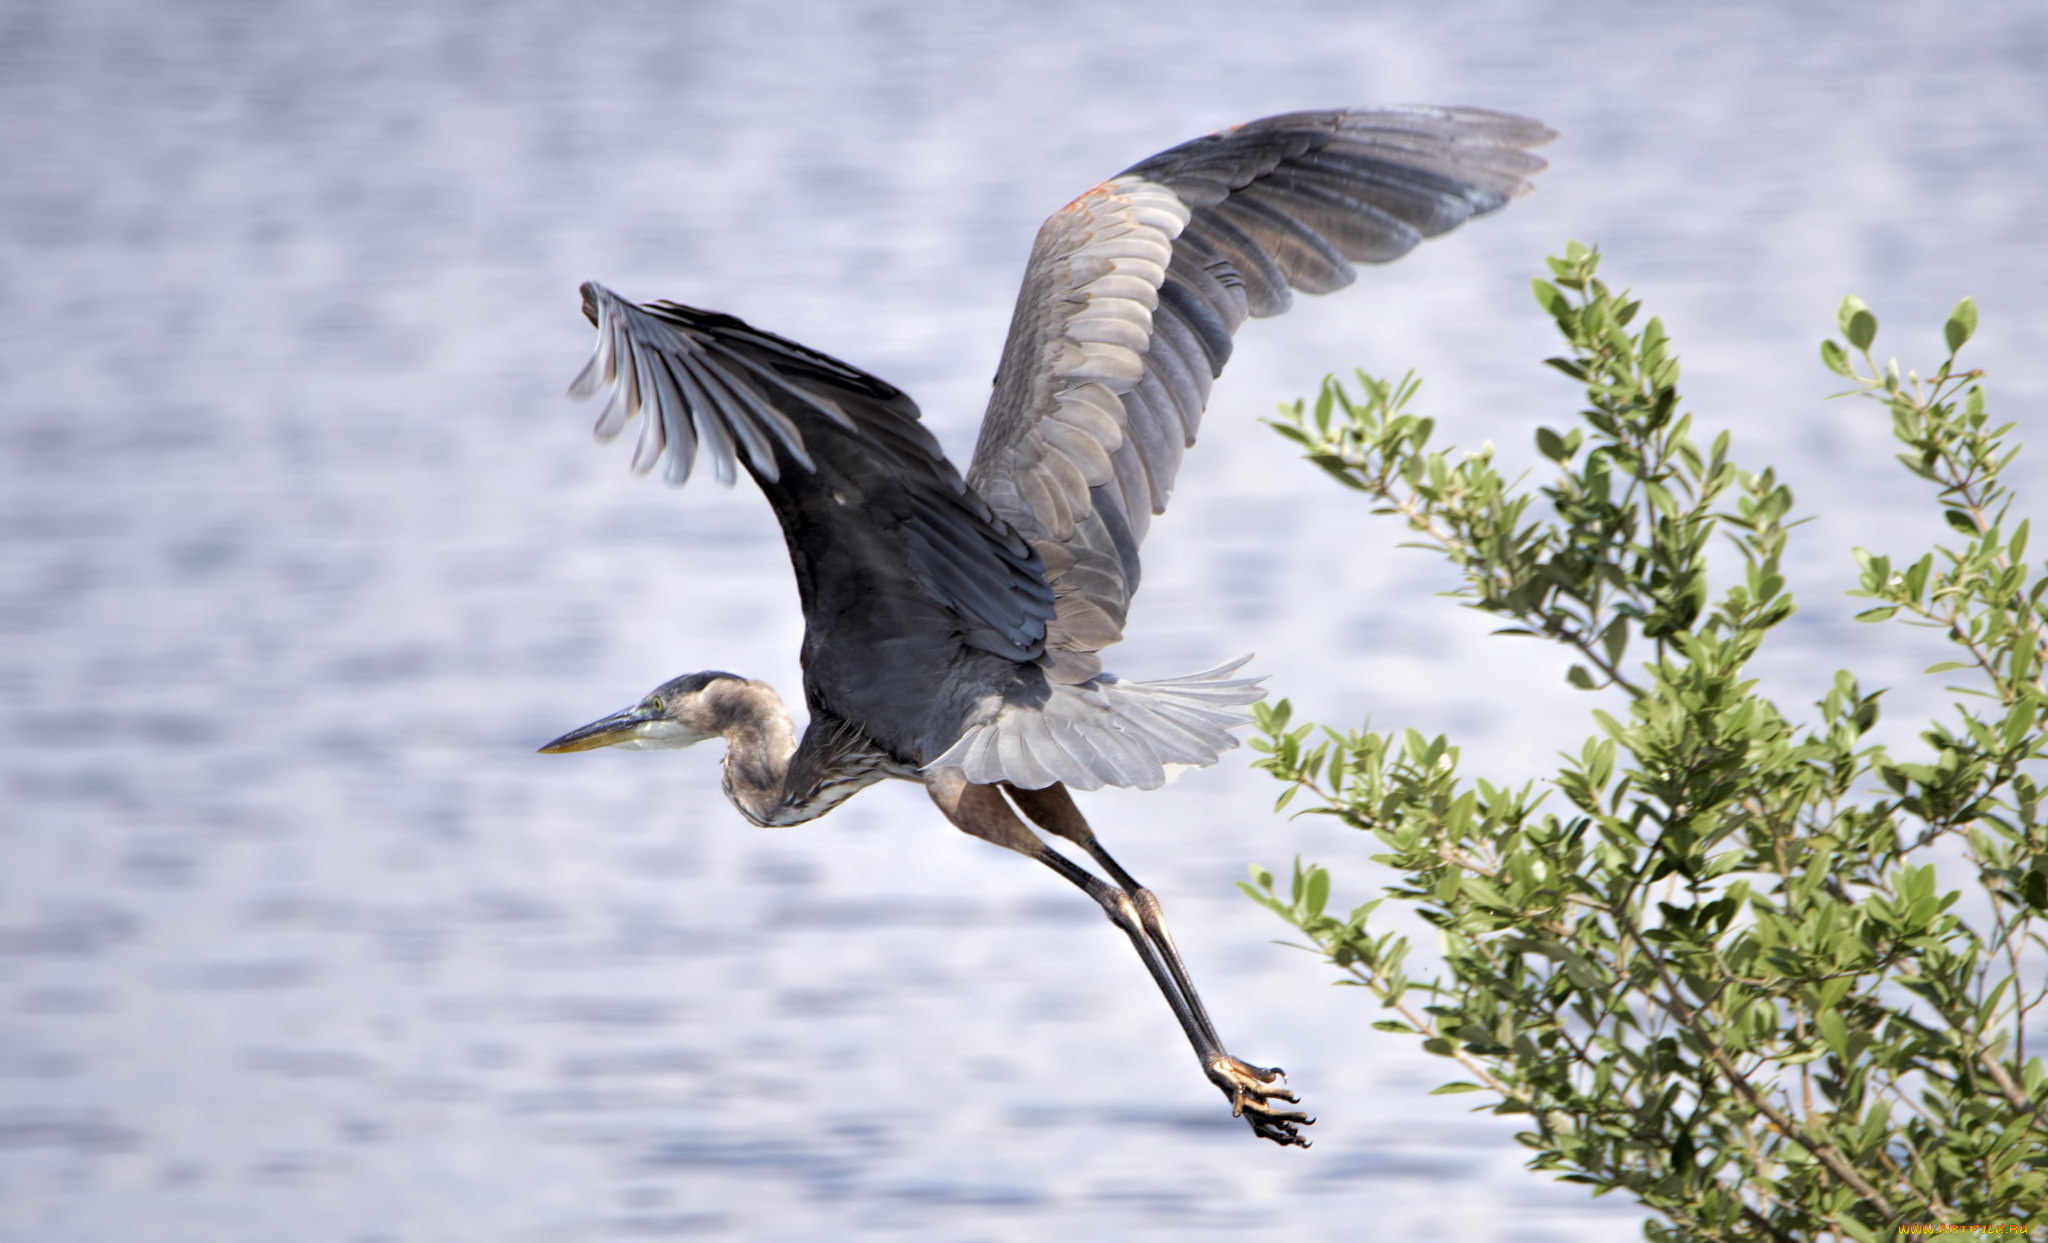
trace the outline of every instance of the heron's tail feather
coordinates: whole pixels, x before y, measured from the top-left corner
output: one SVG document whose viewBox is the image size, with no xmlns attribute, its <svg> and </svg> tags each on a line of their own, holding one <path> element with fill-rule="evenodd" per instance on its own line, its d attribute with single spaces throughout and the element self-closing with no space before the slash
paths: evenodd
<svg viewBox="0 0 2048 1243">
<path fill-rule="evenodd" d="M 973 784 L 1007 783 L 1036 790 L 1057 783 L 1088 791 L 1107 785 L 1144 789 L 1158 788 L 1182 768 L 1210 765 L 1239 743 L 1229 731 L 1250 721 L 1244 707 L 1265 697 L 1260 678 L 1231 678 L 1252 657 L 1248 656 L 1199 674 L 1150 682 L 1126 682 L 1105 673 L 1078 685 L 1050 684 L 1050 698 L 1038 705 L 1004 704 L 991 719 L 974 726 L 927 768 L 958 767 Z"/>
</svg>

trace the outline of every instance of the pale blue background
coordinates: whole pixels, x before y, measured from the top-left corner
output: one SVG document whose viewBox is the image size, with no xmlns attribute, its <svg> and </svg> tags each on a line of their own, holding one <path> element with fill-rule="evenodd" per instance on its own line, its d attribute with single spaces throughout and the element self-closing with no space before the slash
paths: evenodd
<svg viewBox="0 0 2048 1243">
<path fill-rule="evenodd" d="M 589 347 L 577 282 L 730 310 L 908 387 L 957 456 L 969 448 L 1031 233 L 1051 208 L 1136 158 L 1218 126 L 1289 108 L 1383 102 L 1479 103 L 1542 117 L 1563 133 L 1537 196 L 1279 321 L 1249 327 L 1167 518 L 1155 526 L 1122 673 L 1171 676 L 1254 649 L 1274 688 L 1317 717 L 1451 731 L 1474 771 L 1529 776 L 1582 734 L 1590 701 L 1562 686 L 1563 661 L 1435 598 L 1449 575 L 1313 473 L 1255 420 L 1332 369 L 1421 370 L 1446 437 L 1528 462 L 1531 428 L 1575 408 L 1525 282 L 1568 237 L 1594 241 L 1671 327 L 1702 422 L 1733 426 L 1743 461 L 1777 463 L 1812 514 L 1792 553 L 1804 608 L 1765 663 L 1770 689 L 1801 705 L 1846 661 L 1884 683 L 1895 738 L 1936 699 L 1915 635 L 1850 624 L 1851 542 L 1911 548 L 1939 530 L 1923 489 L 1893 467 L 1881 413 L 1836 403 L 1813 351 L 1842 292 L 1862 293 L 1887 324 L 1879 344 L 1927 363 L 1948 306 L 1976 294 L 1996 407 L 2029 427 L 2045 391 L 2048 18 L 2035 4 L 1267 3 L 190 4 L 0 1 L 0 1208 L 0 1237 L 27 1241 L 1189 1238 L 1595 1240 L 1635 1237 L 1630 1206 L 1522 1172 L 1510 1125 L 1423 1093 L 1450 1068 L 1366 1027 L 1379 1014 L 1230 889 L 1248 860 L 1338 864 L 1341 902 L 1369 894 L 1371 844 L 1316 821 L 1280 822 L 1241 753 L 1162 792 L 1086 801 L 1118 855 L 1161 893 L 1232 1048 L 1285 1064 L 1321 1120 L 1309 1153 L 1258 1144 L 1222 1109 L 1123 940 L 1055 876 L 950 831 L 913 787 L 877 789 L 815 826 L 749 830 L 716 794 L 715 754 L 534 757 L 532 747 L 688 668 L 729 667 L 795 689 L 799 620 L 776 529 L 753 490 L 636 482 L 560 394 Z"/>
</svg>

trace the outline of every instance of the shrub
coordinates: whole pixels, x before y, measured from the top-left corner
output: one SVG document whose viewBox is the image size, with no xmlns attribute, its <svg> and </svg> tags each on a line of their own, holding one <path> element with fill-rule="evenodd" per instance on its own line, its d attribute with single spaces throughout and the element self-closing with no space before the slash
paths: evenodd
<svg viewBox="0 0 2048 1243">
<path fill-rule="evenodd" d="M 1330 873 L 1298 862 L 1284 892 L 1262 867 L 1245 888 L 1393 1013 L 1375 1028 L 1413 1036 L 1464 1071 L 1436 1091 L 1482 1093 L 1494 1112 L 1525 1116 L 1532 1168 L 1643 1202 L 1650 1239 L 1870 1239 L 1930 1222 L 2034 1228 L 2048 1196 L 2048 1068 L 2026 1049 L 2026 1020 L 2043 1003 L 2048 834 L 2041 815 L 2048 569 L 2025 561 L 2029 532 L 2000 476 L 2018 450 L 1988 414 L 1980 373 L 1957 366 L 1977 313 L 1965 299 L 1944 325 L 1949 356 L 1925 379 L 1873 359 L 1874 315 L 1848 298 L 1822 361 L 1889 412 L 1905 468 L 1929 483 L 1954 538 L 1915 558 L 1859 552 L 1863 622 L 1936 626 L 1957 651 L 1928 672 L 1960 679 L 1954 713 L 1923 731 L 1924 753 L 1899 758 L 1871 740 L 1881 693 L 1838 671 L 1804 720 L 1759 694 L 1746 666 L 1795 605 L 1780 568 L 1794 497 L 1773 472 L 1737 466 L 1725 430 L 1704 439 L 1680 405 L 1678 359 L 1659 321 L 1597 278 L 1598 254 L 1575 242 L 1533 288 L 1569 346 L 1548 364 L 1585 387 L 1576 426 L 1534 435 L 1556 478 L 1535 491 L 1500 476 L 1490 453 L 1431 449 L 1432 421 L 1409 412 L 1417 385 L 1359 376 L 1355 392 L 1332 380 L 1273 425 L 1326 473 L 1458 567 L 1465 604 L 1574 653 L 1567 679 L 1612 704 L 1551 780 L 1516 787 L 1463 776 L 1447 739 L 1296 724 L 1285 700 L 1261 711 L 1260 765 L 1287 787 L 1278 799 L 1375 835 L 1397 880 L 1346 916 L 1329 913 Z M 1441 966 L 1414 977 L 1408 941 L 1373 922 L 1385 900 L 1410 904 L 1440 934 Z M 1712 582 L 1707 548 L 1718 533 L 1740 553 Z"/>
</svg>

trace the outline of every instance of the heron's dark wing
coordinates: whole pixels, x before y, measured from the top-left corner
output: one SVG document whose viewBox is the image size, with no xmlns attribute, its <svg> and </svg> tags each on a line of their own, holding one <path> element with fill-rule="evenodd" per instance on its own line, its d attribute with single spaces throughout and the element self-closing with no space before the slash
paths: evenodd
<svg viewBox="0 0 2048 1243">
<path fill-rule="evenodd" d="M 1354 281 L 1353 262 L 1390 262 L 1427 238 L 1507 203 L 1545 163 L 1525 150 L 1554 136 L 1536 121 L 1468 108 L 1404 108 L 1302 113 L 1267 118 L 1187 143 L 1140 162 L 1072 202 L 1045 222 L 1033 250 L 967 482 L 1039 550 L 1058 601 L 1043 660 L 1054 683 L 1081 683 L 1100 671 L 1099 650 L 1119 639 L 1139 574 L 1138 547 L 1154 514 L 1164 512 L 1184 450 L 1192 445 L 1212 383 L 1231 353 L 1233 334 L 1246 316 L 1274 315 L 1288 308 L 1292 290 L 1327 293 Z"/>
<path fill-rule="evenodd" d="M 595 429 L 601 440 L 616 436 L 636 415 L 646 414 L 632 465 L 644 473 L 666 455 L 669 480 L 684 481 L 700 446 L 722 480 L 743 465 L 776 509 L 791 553 L 806 617 L 805 673 L 810 690 L 884 741 L 914 734 L 937 689 L 923 684 L 944 675 L 964 646 L 1022 662 L 1040 657 L 1053 603 L 1035 550 L 959 478 L 905 394 L 878 379 L 807 347 L 750 327 L 734 317 L 670 303 L 634 304 L 593 283 L 583 286 L 585 313 L 599 329 L 596 353 L 570 392 L 587 397 L 608 386 L 611 394 Z"/>
</svg>

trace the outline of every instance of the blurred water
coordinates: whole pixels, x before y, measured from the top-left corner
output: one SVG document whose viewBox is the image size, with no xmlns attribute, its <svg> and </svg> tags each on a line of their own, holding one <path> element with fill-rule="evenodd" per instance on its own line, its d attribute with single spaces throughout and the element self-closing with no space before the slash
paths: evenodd
<svg viewBox="0 0 2048 1243">
<path fill-rule="evenodd" d="M 1183 673 L 1246 650 L 1311 715 L 1453 731 L 1477 771 L 1534 774 L 1585 719 L 1557 661 L 1432 598 L 1448 577 L 1309 475 L 1255 418 L 1334 368 L 1421 369 L 1448 435 L 1527 461 L 1530 427 L 1571 409 L 1524 282 L 1568 236 L 1595 240 L 1673 329 L 1701 418 L 1734 426 L 1745 460 L 1777 462 L 1812 513 L 1793 566 L 1806 606 L 1765 669 L 1772 689 L 1803 702 L 1839 663 L 1892 683 L 1895 719 L 1936 702 L 1905 639 L 1850 625 L 1848 544 L 1911 547 L 1937 529 L 1869 413 L 1828 405 L 1812 348 L 1842 291 L 1861 292 L 1889 326 L 1880 342 L 1927 361 L 1947 305 L 1975 293 L 1996 403 L 2019 419 L 2043 396 L 2048 23 L 2034 5 L 1119 4 L 132 5 L 19 1 L 0 7 L 0 777 L 0 1235 L 10 1240 L 344 1240 L 933 1237 L 1625 1239 L 1633 1214 L 1521 1171 L 1508 1126 L 1426 1093 L 1443 1067 L 1364 1026 L 1376 1016 L 1229 889 L 1247 860 L 1324 859 L 1362 897 L 1370 848 L 1318 824 L 1274 821 L 1266 788 L 1234 759 L 1155 795 L 1102 794 L 1087 805 L 1125 862 L 1161 892 L 1232 1048 L 1286 1065 L 1322 1120 L 1310 1153 L 1259 1145 L 1221 1108 L 1121 938 L 1057 878 L 948 830 L 913 788 L 875 789 L 816 826 L 752 831 L 717 796 L 714 755 L 534 757 L 531 747 L 687 668 L 730 667 L 795 689 L 798 618 L 779 539 L 757 495 L 633 481 L 558 395 L 588 347 L 577 281 L 729 309 L 908 387 L 956 456 L 968 449 L 1032 229 L 1049 209 L 1134 158 L 1220 125 L 1296 106 L 1467 101 L 1539 115 L 1563 132 L 1539 195 L 1331 298 L 1246 332 L 1169 516 L 1154 534 L 1123 673 Z"/>
</svg>

